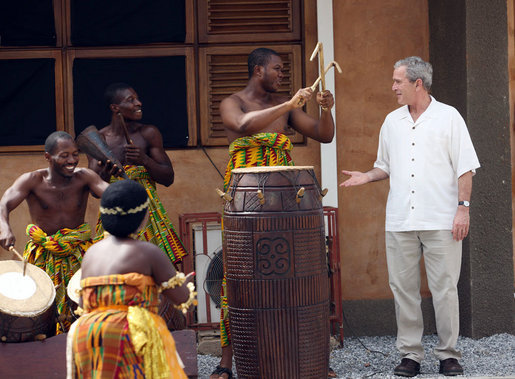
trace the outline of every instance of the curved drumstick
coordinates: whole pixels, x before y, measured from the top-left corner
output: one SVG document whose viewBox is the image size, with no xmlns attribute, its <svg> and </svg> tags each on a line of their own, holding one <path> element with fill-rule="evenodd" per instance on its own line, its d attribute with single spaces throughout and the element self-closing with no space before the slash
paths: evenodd
<svg viewBox="0 0 515 379">
<path fill-rule="evenodd" d="M 319 61 L 319 71 L 321 76 L 321 80 L 322 90 L 323 92 L 325 89 L 325 76 L 321 74 L 324 72 L 324 67 L 325 67 L 324 63 L 323 44 L 322 42 L 318 42 L 310 58 L 310 62 L 314 59 L 316 55 L 318 55 Z"/>
<path fill-rule="evenodd" d="M 342 73 L 342 69 L 336 61 L 331 61 L 326 67 L 310 88 L 311 88 L 314 92 L 316 88 L 320 81 L 325 81 L 325 75 L 332 67 L 336 67 L 339 73 Z M 323 83 L 322 90 L 325 90 L 325 86 Z"/>
<path fill-rule="evenodd" d="M 128 131 L 123 115 L 120 113 L 118 113 L 119 116 L 121 121 L 125 137 L 128 144 L 133 144 L 133 142 L 130 137 Z"/>
<path fill-rule="evenodd" d="M 339 65 L 336 61 L 331 61 L 326 67 L 320 75 L 315 81 L 311 87 L 310 87 L 312 91 L 315 91 L 318 85 L 321 81 L 325 81 L 325 75 L 332 67 L 336 67 L 339 73 L 342 73 L 341 67 Z M 299 106 L 304 104 L 305 98 L 301 98 L 298 103 Z M 323 85 L 323 91 L 325 86 L 326 85 Z"/>
</svg>

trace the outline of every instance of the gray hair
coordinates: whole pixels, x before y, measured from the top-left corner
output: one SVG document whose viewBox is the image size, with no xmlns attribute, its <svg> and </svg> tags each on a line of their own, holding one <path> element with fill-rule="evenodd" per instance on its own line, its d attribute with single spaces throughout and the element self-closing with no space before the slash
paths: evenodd
<svg viewBox="0 0 515 379">
<path fill-rule="evenodd" d="M 417 56 L 411 56 L 397 61 L 394 65 L 394 70 L 402 66 L 406 66 L 406 75 L 407 79 L 411 82 L 415 82 L 417 79 L 421 79 L 424 87 L 429 93 L 432 83 L 432 77 L 433 71 L 432 66 L 429 62 L 425 62 L 424 60 Z"/>
</svg>

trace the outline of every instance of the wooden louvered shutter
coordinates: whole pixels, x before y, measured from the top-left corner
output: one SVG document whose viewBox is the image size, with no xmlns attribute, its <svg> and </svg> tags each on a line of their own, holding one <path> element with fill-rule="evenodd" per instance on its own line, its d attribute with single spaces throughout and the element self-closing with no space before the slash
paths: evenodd
<svg viewBox="0 0 515 379">
<path fill-rule="evenodd" d="M 200 49 L 200 58 L 199 67 L 200 73 L 199 92 L 200 100 L 201 144 L 207 146 L 224 146 L 228 143 L 220 116 L 219 107 L 221 101 L 230 95 L 244 88 L 248 82 L 247 55 L 257 46 L 233 46 L 231 47 L 210 47 Z M 301 71 L 301 45 L 288 45 L 286 46 L 270 46 L 282 57 L 284 68 L 284 78 L 279 92 L 291 96 L 302 86 Z M 304 137 L 296 132 L 289 136 L 292 142 L 302 142 Z"/>
<path fill-rule="evenodd" d="M 199 42 L 203 43 L 224 42 L 238 42 L 291 41 L 300 39 L 300 0 L 198 0 L 199 34 Z"/>
</svg>

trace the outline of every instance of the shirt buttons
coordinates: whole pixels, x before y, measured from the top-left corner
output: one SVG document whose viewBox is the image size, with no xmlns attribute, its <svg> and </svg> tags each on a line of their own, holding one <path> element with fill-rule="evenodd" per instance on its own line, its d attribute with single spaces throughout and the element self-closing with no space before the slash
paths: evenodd
<svg viewBox="0 0 515 379">
<path fill-rule="evenodd" d="M 414 174 L 411 174 L 411 177 L 414 177 Z"/>
</svg>

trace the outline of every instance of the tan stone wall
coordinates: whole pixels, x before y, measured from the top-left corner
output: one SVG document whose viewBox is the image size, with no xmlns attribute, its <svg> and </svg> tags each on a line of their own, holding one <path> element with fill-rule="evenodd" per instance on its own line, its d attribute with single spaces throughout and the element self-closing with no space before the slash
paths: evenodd
<svg viewBox="0 0 515 379">
<path fill-rule="evenodd" d="M 392 83 L 393 63 L 407 56 L 416 55 L 429 59 L 429 33 L 427 0 L 369 0 L 365 1 L 345 0 L 333 0 L 334 26 L 334 56 L 343 69 L 343 75 L 336 75 L 336 111 L 338 158 L 338 170 L 345 169 L 364 171 L 371 169 L 376 157 L 379 131 L 386 114 L 399 107 L 391 89 Z M 339 227 L 342 269 L 342 287 L 344 300 L 391 298 L 387 275 L 384 239 L 384 228 L 385 206 L 389 187 L 388 180 L 363 186 L 339 190 Z M 423 294 L 428 295 L 427 285 L 423 285 Z M 339 183 L 345 179 L 340 173 Z"/>
<path fill-rule="evenodd" d="M 223 181 L 205 154 L 201 149 L 187 149 L 185 150 L 170 150 L 168 154 L 173 164 L 175 172 L 175 183 L 169 187 L 158 185 L 158 193 L 178 233 L 179 233 L 179 215 L 185 213 L 214 212 L 221 212 L 223 204 L 214 188 L 223 188 Z M 20 174 L 48 166 L 42 153 L 30 153 L 32 154 L 4 155 L 0 156 L 0 191 L 2 195 Z M 10 221 L 17 240 L 15 247 L 20 252 L 22 252 L 26 241 L 25 228 L 30 221 L 27 204 L 23 202 L 18 208 L 11 213 Z M 315 166 L 318 176 L 320 164 L 320 148 L 317 142 L 309 141 L 307 145 L 295 145 L 292 155 L 296 164 Z M 224 174 L 229 152 L 226 146 L 219 148 L 205 148 L 208 154 L 216 165 L 219 171 Z M 86 219 L 94 228 L 97 219 L 99 201 L 90 196 Z M 0 259 L 12 259 L 14 255 L 0 248 Z M 87 166 L 87 158 L 81 154 L 80 166 Z"/>
</svg>

